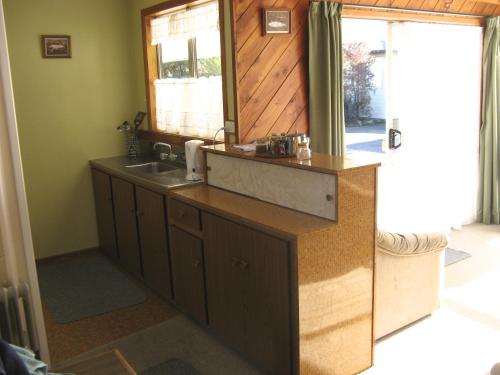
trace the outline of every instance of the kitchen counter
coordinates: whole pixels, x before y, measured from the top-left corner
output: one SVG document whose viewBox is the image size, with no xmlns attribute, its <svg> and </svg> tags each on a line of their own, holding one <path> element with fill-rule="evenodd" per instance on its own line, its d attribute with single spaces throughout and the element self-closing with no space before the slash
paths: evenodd
<svg viewBox="0 0 500 375">
<path fill-rule="evenodd" d="M 148 155 L 132 160 L 124 156 L 96 159 L 90 161 L 90 166 L 128 181 L 142 186 L 159 193 L 165 193 L 170 190 L 201 183 L 204 181 L 190 181 L 185 178 L 186 174 L 186 166 L 178 162 L 164 162 L 166 164 L 180 168 L 174 170 L 158 174 L 139 172 L 128 166 L 140 164 L 159 160 L 153 158 L 153 156 Z"/>
<path fill-rule="evenodd" d="M 271 164 L 324 173 L 338 175 L 355 170 L 377 167 L 381 165 L 379 161 L 358 160 L 345 157 L 339 157 L 326 154 L 312 153 L 311 160 L 299 161 L 295 157 L 285 158 L 272 158 L 259 156 L 254 152 L 244 152 L 223 144 L 205 146 L 201 147 L 206 151 L 211 153 L 240 158 Z"/>
<path fill-rule="evenodd" d="M 172 191 L 169 195 L 168 219 L 172 234 L 171 251 L 183 260 L 188 248 L 194 255 L 188 264 L 204 264 L 205 275 L 199 275 L 198 290 L 206 292 L 209 326 L 229 346 L 242 352 L 267 373 L 308 375 L 329 374 L 347 375 L 361 372 L 373 364 L 373 297 L 377 164 L 346 169 L 331 169 L 327 172 L 283 167 L 278 160 L 267 163 L 254 156 L 234 157 L 220 151 L 207 153 L 207 184 Z M 200 296 L 198 308 L 191 313 L 204 312 L 205 300 Z M 324 209 L 308 212 L 296 202 Z M 194 288 L 190 285 L 173 292 L 174 296 Z M 192 280 L 194 272 L 190 267 L 184 274 L 186 279 Z M 185 301 L 193 302 L 193 298 L 185 292 Z M 329 213 L 334 213 L 334 220 L 324 217 Z"/>
<path fill-rule="evenodd" d="M 243 222 L 249 226 L 256 227 L 272 234 L 276 234 L 290 239 L 315 232 L 331 229 L 335 225 L 332 221 L 293 210 L 217 188 L 203 184 L 189 188 L 177 190 L 170 195 L 173 198 L 195 206 L 200 207 L 216 214 L 226 216 L 238 221 Z"/>
</svg>

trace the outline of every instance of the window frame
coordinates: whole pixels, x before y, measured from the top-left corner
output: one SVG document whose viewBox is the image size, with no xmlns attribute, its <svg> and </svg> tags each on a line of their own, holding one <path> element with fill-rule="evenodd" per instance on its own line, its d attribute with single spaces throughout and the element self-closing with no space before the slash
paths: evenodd
<svg viewBox="0 0 500 375">
<path fill-rule="evenodd" d="M 144 65 L 146 94 L 148 121 L 148 131 L 140 131 L 144 139 L 149 139 L 154 140 L 159 139 L 176 144 L 183 144 L 186 140 L 197 139 L 213 142 L 213 139 L 204 138 L 170 133 L 157 129 L 156 108 L 156 94 L 154 86 L 155 80 L 159 78 L 159 59 L 157 46 L 151 46 L 151 20 L 165 14 L 201 6 L 214 0 L 202 0 L 198 1 L 188 0 L 170 0 L 142 10 L 141 12 L 142 28 L 142 38 Z M 219 14 L 219 20 L 220 50 L 222 83 L 221 87 L 223 99 L 223 116 L 224 122 L 228 120 L 226 81 L 226 56 L 224 38 L 225 34 L 224 27 L 224 7 L 223 0 L 215 0 L 218 2 Z"/>
</svg>

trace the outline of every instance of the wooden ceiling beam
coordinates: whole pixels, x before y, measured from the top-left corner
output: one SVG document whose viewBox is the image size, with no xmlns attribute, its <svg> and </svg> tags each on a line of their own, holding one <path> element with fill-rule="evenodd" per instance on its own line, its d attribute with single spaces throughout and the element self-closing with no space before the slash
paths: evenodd
<svg viewBox="0 0 500 375">
<path fill-rule="evenodd" d="M 500 5 L 500 0 L 465 0 L 465 1 L 473 3 L 484 3 L 496 5 Z"/>
<path fill-rule="evenodd" d="M 411 10 L 394 9 L 354 6 L 345 5 L 341 16 L 348 18 L 356 18 L 379 19 L 402 21 L 427 22 L 443 23 L 461 25 L 482 26 L 483 22 L 483 17 L 477 16 L 465 16 L 454 14 L 450 14 Z"/>
</svg>

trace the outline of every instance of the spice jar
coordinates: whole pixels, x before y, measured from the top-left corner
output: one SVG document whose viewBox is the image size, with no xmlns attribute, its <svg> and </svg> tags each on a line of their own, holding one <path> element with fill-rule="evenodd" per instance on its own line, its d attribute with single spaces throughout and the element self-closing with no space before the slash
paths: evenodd
<svg viewBox="0 0 500 375">
<path fill-rule="evenodd" d="M 298 145 L 297 155 L 297 159 L 301 161 L 304 160 L 309 160 L 311 157 L 311 151 L 309 147 L 309 139 L 308 137 L 304 137 Z"/>
</svg>

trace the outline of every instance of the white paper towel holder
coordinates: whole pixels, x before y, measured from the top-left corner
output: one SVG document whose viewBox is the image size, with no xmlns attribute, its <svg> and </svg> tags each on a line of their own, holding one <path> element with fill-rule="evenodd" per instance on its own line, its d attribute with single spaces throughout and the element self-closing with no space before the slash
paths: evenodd
<svg viewBox="0 0 500 375">
<path fill-rule="evenodd" d="M 185 143 L 186 162 L 187 166 L 187 172 L 186 179 L 190 181 L 198 181 L 203 179 L 204 171 L 204 163 L 203 152 L 199 147 L 205 143 L 200 140 L 190 140 Z"/>
</svg>

